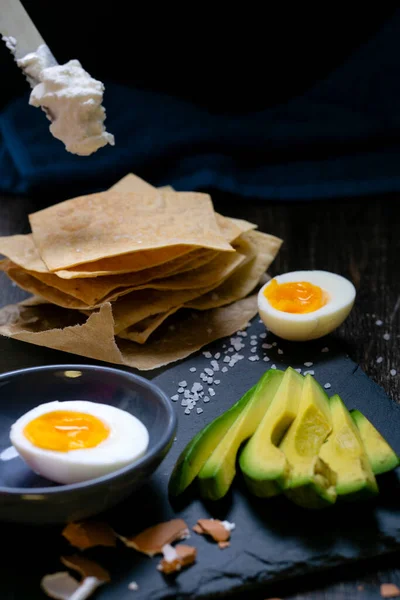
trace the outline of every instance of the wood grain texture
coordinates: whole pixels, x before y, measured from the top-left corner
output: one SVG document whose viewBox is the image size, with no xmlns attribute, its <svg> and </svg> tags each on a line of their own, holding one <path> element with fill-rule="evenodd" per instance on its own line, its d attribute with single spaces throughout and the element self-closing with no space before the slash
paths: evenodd
<svg viewBox="0 0 400 600">
<path fill-rule="evenodd" d="M 260 230 L 282 237 L 284 242 L 279 255 L 270 270 L 271 274 L 300 269 L 323 269 L 339 273 L 351 279 L 357 288 L 356 304 L 350 316 L 338 333 L 347 347 L 351 358 L 396 401 L 400 403 L 400 210 L 394 197 L 306 202 L 264 203 L 213 193 L 215 209 L 224 214 L 249 220 L 258 224 Z M 305 580 L 280 584 L 262 594 L 245 595 L 246 599 L 281 598 L 320 600 L 338 600 L 379 598 L 379 583 L 391 582 L 400 586 L 399 554 L 351 567 L 346 567 Z M 28 232 L 28 213 L 41 207 L 31 199 L 14 197 L 0 197 L 0 236 Z M 28 295 L 14 286 L 1 273 L 0 280 L 0 306 L 18 301 Z M 10 350 L 17 347 L 0 338 L 0 371 L 16 368 L 16 357 L 10 355 Z"/>
</svg>

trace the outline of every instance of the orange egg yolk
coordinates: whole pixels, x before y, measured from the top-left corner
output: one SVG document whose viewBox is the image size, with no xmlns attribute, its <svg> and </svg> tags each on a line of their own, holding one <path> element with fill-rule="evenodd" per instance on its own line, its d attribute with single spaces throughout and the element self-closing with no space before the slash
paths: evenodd
<svg viewBox="0 0 400 600">
<path fill-rule="evenodd" d="M 309 282 L 300 281 L 298 282 L 290 282 L 279 284 L 274 278 L 264 291 L 264 295 L 268 300 L 272 307 L 283 312 L 303 314 L 313 312 L 323 307 L 328 301 L 328 294 L 321 288 Z"/>
<path fill-rule="evenodd" d="M 24 429 L 24 434 L 29 441 L 35 446 L 43 449 L 62 452 L 66 452 L 73 450 L 92 448 L 98 445 L 109 436 L 110 430 L 106 424 L 96 417 L 89 414 L 71 411 L 53 411 L 41 415 L 27 424 Z"/>
</svg>

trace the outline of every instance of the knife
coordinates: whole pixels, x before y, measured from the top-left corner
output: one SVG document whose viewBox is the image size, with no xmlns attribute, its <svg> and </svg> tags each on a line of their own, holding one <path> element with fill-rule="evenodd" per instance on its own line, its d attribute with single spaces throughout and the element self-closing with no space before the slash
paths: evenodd
<svg viewBox="0 0 400 600">
<path fill-rule="evenodd" d="M 0 11 L 0 32 L 2 39 L 17 61 L 32 52 L 36 52 L 41 45 L 46 54 L 46 66 L 52 66 L 57 64 L 56 60 L 33 22 L 25 9 L 19 0 L 1 0 Z M 36 79 L 29 75 L 22 69 L 28 81 L 33 88 L 38 82 Z"/>
</svg>

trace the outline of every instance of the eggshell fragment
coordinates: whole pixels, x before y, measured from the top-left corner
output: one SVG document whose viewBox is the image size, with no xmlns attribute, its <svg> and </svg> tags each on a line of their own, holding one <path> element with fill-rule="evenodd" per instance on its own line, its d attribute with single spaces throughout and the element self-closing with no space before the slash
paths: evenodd
<svg viewBox="0 0 400 600">
<path fill-rule="evenodd" d="M 45 575 L 41 581 L 41 588 L 46 595 L 55 600 L 69 600 L 72 595 L 79 589 L 80 585 L 68 572 L 56 572 L 56 573 Z"/>
<path fill-rule="evenodd" d="M 225 549 L 229 547 L 230 546 L 230 542 L 228 541 L 222 541 L 218 543 L 219 548 L 221 549 Z"/>
<path fill-rule="evenodd" d="M 61 557 L 61 561 L 65 566 L 78 572 L 83 578 L 87 578 L 91 577 L 95 578 L 101 582 L 109 582 L 111 579 L 109 573 L 102 567 L 97 563 L 85 557 L 78 555 L 72 555 L 74 556 Z"/>
<path fill-rule="evenodd" d="M 92 521 L 83 521 L 81 522 L 72 522 L 67 525 L 62 532 L 62 534 L 69 542 L 73 546 L 81 550 L 83 550 L 98 546 L 116 547 L 116 536 L 113 530 L 107 523 Z"/>
<path fill-rule="evenodd" d="M 197 554 L 196 548 L 188 545 L 178 545 L 174 548 L 168 544 L 166 549 L 164 546 L 164 557 L 156 568 L 165 574 L 169 574 L 178 572 L 183 568 L 190 566 L 195 562 Z"/>
<path fill-rule="evenodd" d="M 184 539 L 189 537 L 189 530 L 186 523 L 181 519 L 173 519 L 169 521 L 160 523 L 156 525 L 146 529 L 137 535 L 132 537 L 127 537 L 119 536 L 121 540 L 126 546 L 131 547 L 151 557 L 162 552 L 162 547 L 175 541 Z"/>
<path fill-rule="evenodd" d="M 201 534 L 206 534 L 213 538 L 217 542 L 227 542 L 230 538 L 230 530 L 224 526 L 223 522 L 217 519 L 198 519 L 197 524 L 202 531 L 200 533 L 197 529 L 196 532 Z"/>
<path fill-rule="evenodd" d="M 201 526 L 197 524 L 193 526 L 192 529 L 194 532 L 200 535 L 203 535 L 205 533 Z"/>
<path fill-rule="evenodd" d="M 397 585 L 389 583 L 382 583 L 380 587 L 380 593 L 382 598 L 392 598 L 399 597 L 400 595 L 400 589 Z"/>
</svg>

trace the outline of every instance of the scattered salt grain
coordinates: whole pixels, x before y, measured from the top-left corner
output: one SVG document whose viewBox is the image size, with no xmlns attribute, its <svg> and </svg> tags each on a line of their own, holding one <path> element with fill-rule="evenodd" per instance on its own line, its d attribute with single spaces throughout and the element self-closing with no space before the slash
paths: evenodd
<svg viewBox="0 0 400 600">
<path fill-rule="evenodd" d="M 233 351 L 234 353 L 234 348 L 233 347 L 229 347 L 228 350 L 228 352 L 232 353 Z"/>
<path fill-rule="evenodd" d="M 217 385 L 221 384 L 220 383 L 220 380 L 216 379 L 218 380 L 214 380 L 214 384 Z"/>
<path fill-rule="evenodd" d="M 180 395 L 176 394 L 172 396 L 171 399 L 173 401 L 177 401 L 179 398 L 179 396 Z"/>
<path fill-rule="evenodd" d="M 220 352 L 217 352 L 214 357 L 217 361 L 220 357 L 221 355 L 221 354 Z"/>
<path fill-rule="evenodd" d="M 133 581 L 129 583 L 128 588 L 129 590 L 134 591 L 138 591 L 139 587 L 137 583 L 134 581 Z"/>
<path fill-rule="evenodd" d="M 259 360 L 259 356 L 257 355 L 251 355 L 253 356 L 249 356 L 248 359 L 250 361 L 255 362 L 253 361 L 257 361 Z"/>
<path fill-rule="evenodd" d="M 390 339 L 390 334 L 388 333 L 386 333 L 383 335 L 383 339 L 387 341 L 388 340 Z"/>
<path fill-rule="evenodd" d="M 208 359 L 211 358 L 212 358 L 212 354 L 208 351 L 204 351 L 206 352 L 203 352 L 203 356 Z"/>
<path fill-rule="evenodd" d="M 244 349 L 244 345 L 242 342 L 240 337 L 235 337 L 237 338 L 231 338 L 230 340 L 231 344 L 236 352 L 240 351 L 243 347 Z"/>
<path fill-rule="evenodd" d="M 207 381 L 207 376 L 203 373 L 200 374 L 200 378 L 203 382 Z"/>
<path fill-rule="evenodd" d="M 259 333 L 259 338 L 261 339 L 265 339 L 267 335 L 265 332 L 260 334 Z"/>
<path fill-rule="evenodd" d="M 270 360 L 271 359 L 267 356 L 264 356 L 263 359 L 264 362 L 269 362 Z"/>
<path fill-rule="evenodd" d="M 313 366 L 313 362 L 304 362 L 304 366 L 309 367 Z"/>
<path fill-rule="evenodd" d="M 204 371 L 208 376 L 212 376 L 214 373 L 214 371 L 213 370 L 209 368 L 205 368 Z"/>
<path fill-rule="evenodd" d="M 215 392 L 213 388 L 209 388 L 208 391 L 209 396 L 213 397 L 215 394 Z"/>
<path fill-rule="evenodd" d="M 396 369 L 391 369 L 390 371 L 390 375 L 393 376 L 395 376 L 397 373 Z"/>
<path fill-rule="evenodd" d="M 276 369 L 277 368 L 275 364 L 273 364 L 272 366 L 271 364 L 271 369 Z"/>
<path fill-rule="evenodd" d="M 257 335 L 251 335 L 250 338 L 251 336 L 251 340 L 253 340 L 257 339 Z"/>
<path fill-rule="evenodd" d="M 187 398 L 191 397 L 191 393 L 190 390 L 186 389 L 185 389 L 184 393 L 184 397 Z"/>
<path fill-rule="evenodd" d="M 184 392 L 184 388 L 180 387 L 179 387 L 177 391 L 179 392 L 177 393 L 183 393 Z"/>
<path fill-rule="evenodd" d="M 282 355 L 283 354 L 283 350 L 282 349 L 278 349 L 277 353 L 278 351 L 278 354 Z"/>
<path fill-rule="evenodd" d="M 302 369 L 300 368 L 296 368 L 295 371 L 299 373 L 301 373 Z"/>
<path fill-rule="evenodd" d="M 223 362 L 228 363 L 229 363 L 231 359 L 230 358 L 229 356 L 225 356 L 223 360 Z"/>
<path fill-rule="evenodd" d="M 209 385 L 213 383 L 213 377 L 208 377 L 207 380 L 207 384 L 209 384 Z"/>
<path fill-rule="evenodd" d="M 329 352 L 329 348 L 327 347 L 323 347 L 325 348 L 322 348 L 321 352 L 324 353 L 325 353 Z"/>
<path fill-rule="evenodd" d="M 188 370 L 193 373 L 196 372 L 196 367 L 192 367 Z"/>
<path fill-rule="evenodd" d="M 329 389 L 331 388 L 331 384 L 329 383 L 325 383 L 324 386 L 325 389 Z"/>
<path fill-rule="evenodd" d="M 253 353 L 257 352 L 257 347 L 252 347 L 250 351 Z"/>
<path fill-rule="evenodd" d="M 182 399 L 181 404 L 181 406 L 188 406 L 188 400 L 186 399 Z"/>
<path fill-rule="evenodd" d="M 187 387 L 187 382 L 184 380 L 182 381 L 178 384 L 179 386 L 179 387 L 183 388 Z"/>
<path fill-rule="evenodd" d="M 211 363 L 210 363 L 214 371 L 219 371 L 219 365 L 217 361 L 216 360 L 212 360 Z"/>
<path fill-rule="evenodd" d="M 222 367 L 221 371 L 224 373 L 228 372 L 228 368 L 225 366 L 223 367 Z"/>
<path fill-rule="evenodd" d="M 200 407 L 196 408 L 196 410 L 197 414 L 201 414 L 203 411 L 204 410 Z"/>
<path fill-rule="evenodd" d="M 204 403 L 208 403 L 210 400 L 211 399 L 207 396 L 204 396 L 203 401 Z"/>
<path fill-rule="evenodd" d="M 374 323 L 378 326 L 382 326 L 383 325 L 383 321 L 379 319 Z"/>
<path fill-rule="evenodd" d="M 248 333 L 247 335 L 247 332 L 243 331 L 245 332 L 242 332 L 242 337 L 247 337 Z"/>
<path fill-rule="evenodd" d="M 272 344 L 267 343 L 263 343 L 262 346 L 262 348 L 266 349 L 270 349 L 272 348 Z"/>
<path fill-rule="evenodd" d="M 199 392 L 203 390 L 203 386 L 198 382 L 195 382 L 192 387 L 191 391 L 194 392 Z"/>
<path fill-rule="evenodd" d="M 222 348 L 225 349 L 226 348 L 226 344 L 223 344 Z"/>
<path fill-rule="evenodd" d="M 274 342 L 273 341 L 272 346 L 276 347 L 274 346 L 277 346 L 277 342 Z"/>
<path fill-rule="evenodd" d="M 309 374 L 310 375 L 314 375 L 315 373 L 315 371 L 313 370 L 306 370 L 308 371 L 304 371 L 304 376 Z"/>
<path fill-rule="evenodd" d="M 191 409 L 187 407 L 184 412 L 184 413 L 188 415 L 189 413 L 190 415 Z"/>
<path fill-rule="evenodd" d="M 376 363 L 380 364 L 381 363 L 383 362 L 383 358 L 384 357 L 380 356 L 376 359 Z"/>
</svg>

